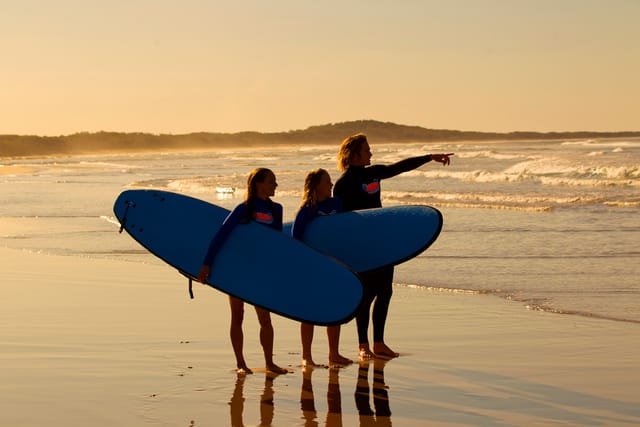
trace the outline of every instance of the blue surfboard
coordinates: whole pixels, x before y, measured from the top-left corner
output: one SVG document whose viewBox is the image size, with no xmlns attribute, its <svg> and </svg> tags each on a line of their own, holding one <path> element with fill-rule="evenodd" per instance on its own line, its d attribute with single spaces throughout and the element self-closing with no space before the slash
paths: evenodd
<svg viewBox="0 0 640 427">
<path fill-rule="evenodd" d="M 213 261 L 208 285 L 252 304 L 289 318 L 319 325 L 328 325 L 345 323 L 354 317 L 363 296 L 362 285 L 357 275 L 343 264 L 282 233 L 256 223 L 251 222 L 236 226 Z M 127 190 L 120 194 L 114 204 L 114 212 L 123 227 L 135 240 L 152 253 L 180 271 L 188 277 L 197 277 L 210 242 L 230 211 L 201 200 L 171 192 L 152 190 Z"/>
<path fill-rule="evenodd" d="M 354 211 L 317 217 L 307 225 L 303 238 L 306 244 L 319 251 L 336 258 L 357 272 L 363 272 L 387 266 L 397 265 L 419 255 L 435 242 L 441 231 L 443 223 L 442 215 L 437 209 L 428 206 L 406 205 Z M 284 225 L 285 232 L 290 234 L 292 223 Z"/>
</svg>

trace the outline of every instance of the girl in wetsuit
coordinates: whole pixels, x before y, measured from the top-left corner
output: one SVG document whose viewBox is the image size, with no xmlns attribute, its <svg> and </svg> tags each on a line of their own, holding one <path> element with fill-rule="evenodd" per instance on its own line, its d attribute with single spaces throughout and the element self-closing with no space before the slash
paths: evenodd
<svg viewBox="0 0 640 427">
<path fill-rule="evenodd" d="M 371 165 L 372 153 L 365 134 L 360 133 L 347 138 L 342 142 L 338 156 L 338 169 L 344 172 L 336 182 L 333 194 L 341 200 L 345 211 L 375 208 L 381 207 L 381 180 L 393 177 L 401 173 L 415 169 L 432 160 L 448 165 L 453 153 L 425 155 L 405 159 L 390 165 Z M 359 273 L 364 290 L 364 295 L 360 310 L 356 317 L 359 345 L 359 355 L 361 359 L 368 359 L 376 356 L 397 358 L 398 354 L 386 345 L 384 339 L 384 330 L 390 301 L 392 294 L 393 266 Z M 369 317 L 371 305 L 375 299 L 372 316 L 373 328 L 373 351 L 370 349 L 368 335 Z"/>
<path fill-rule="evenodd" d="M 293 237 L 298 240 L 302 240 L 307 226 L 313 219 L 319 216 L 332 215 L 343 211 L 340 199 L 332 197 L 332 184 L 330 174 L 325 170 L 320 168 L 309 172 L 305 179 L 303 200 L 294 220 L 291 232 Z M 329 347 L 329 362 L 330 366 L 339 365 L 346 365 L 354 362 L 339 354 L 339 347 L 340 325 L 327 326 L 327 332 Z M 302 321 L 301 326 L 302 358 L 302 366 L 317 366 L 312 357 L 311 351 L 314 329 L 314 325 Z"/>
<path fill-rule="evenodd" d="M 252 220 L 282 232 L 282 224 L 283 210 L 282 205 L 272 201 L 269 197 L 274 196 L 277 185 L 275 174 L 270 170 L 265 168 L 257 168 L 250 173 L 247 182 L 247 193 L 245 201 L 234 208 L 224 221 L 221 227 L 212 240 L 198 276 L 198 281 L 205 282 L 210 277 L 211 265 L 217 253 L 235 226 Z M 244 301 L 233 296 L 229 296 L 231 315 L 230 335 L 233 349 L 236 359 L 238 373 L 253 373 L 246 363 L 243 354 L 243 333 L 242 326 L 244 314 Z M 263 350 L 267 369 L 277 374 L 288 373 L 286 369 L 280 367 L 273 362 L 273 350 L 274 332 L 269 311 L 256 306 L 255 308 L 260 326 L 260 340 Z"/>
</svg>

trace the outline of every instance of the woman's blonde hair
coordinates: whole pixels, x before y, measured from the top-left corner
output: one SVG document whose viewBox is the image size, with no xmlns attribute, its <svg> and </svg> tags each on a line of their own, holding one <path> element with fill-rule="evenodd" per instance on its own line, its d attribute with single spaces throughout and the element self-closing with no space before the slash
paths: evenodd
<svg viewBox="0 0 640 427">
<path fill-rule="evenodd" d="M 322 177 L 329 174 L 326 170 L 321 168 L 318 168 L 313 170 L 308 173 L 305 179 L 304 186 L 304 191 L 302 201 L 300 207 L 314 207 L 317 203 L 317 197 L 316 190 L 321 181 Z"/>
<path fill-rule="evenodd" d="M 337 166 L 340 171 L 346 171 L 350 165 L 354 154 L 359 152 L 363 144 L 367 142 L 367 136 L 363 133 L 359 133 L 348 137 L 343 140 L 340 147 L 338 155 L 338 162 Z"/>
</svg>

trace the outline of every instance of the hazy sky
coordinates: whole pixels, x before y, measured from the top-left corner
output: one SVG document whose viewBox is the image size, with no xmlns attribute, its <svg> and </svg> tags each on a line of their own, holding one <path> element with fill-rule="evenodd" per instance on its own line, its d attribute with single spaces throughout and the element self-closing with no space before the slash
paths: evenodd
<svg viewBox="0 0 640 427">
<path fill-rule="evenodd" d="M 426 127 L 486 131 L 640 130 L 640 0 L 229 0 L 0 0 L 0 134 L 60 135 L 84 131 L 115 131 L 165 133 L 260 131 L 285 131 L 314 125 L 362 119 L 372 119 Z"/>
</svg>

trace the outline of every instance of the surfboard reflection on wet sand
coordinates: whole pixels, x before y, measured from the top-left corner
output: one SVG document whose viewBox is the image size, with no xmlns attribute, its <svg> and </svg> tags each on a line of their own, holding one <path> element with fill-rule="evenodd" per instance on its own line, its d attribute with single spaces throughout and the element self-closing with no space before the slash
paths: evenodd
<svg viewBox="0 0 640 427">
<path fill-rule="evenodd" d="M 358 367 L 354 394 L 355 404 L 358 412 L 360 426 L 391 426 L 391 412 L 387 386 L 384 380 L 384 368 L 387 361 L 379 359 L 360 361 Z M 324 426 L 329 427 L 343 426 L 342 413 L 342 396 L 340 388 L 339 376 L 347 371 L 339 368 L 319 368 L 307 367 L 302 369 L 302 381 L 300 399 L 301 417 L 305 427 L 318 426 L 318 414 L 311 376 L 317 371 L 316 375 L 328 373 L 328 380 L 326 402 L 327 411 Z M 259 400 L 260 426 L 270 426 L 273 421 L 275 412 L 274 397 L 274 381 L 279 375 L 267 371 L 265 375 L 264 387 Z M 230 425 L 234 427 L 245 426 L 243 416 L 245 403 L 244 386 L 246 375 L 238 374 L 229 404 L 230 408 Z M 369 383 L 369 375 L 372 371 L 372 381 Z"/>
</svg>

